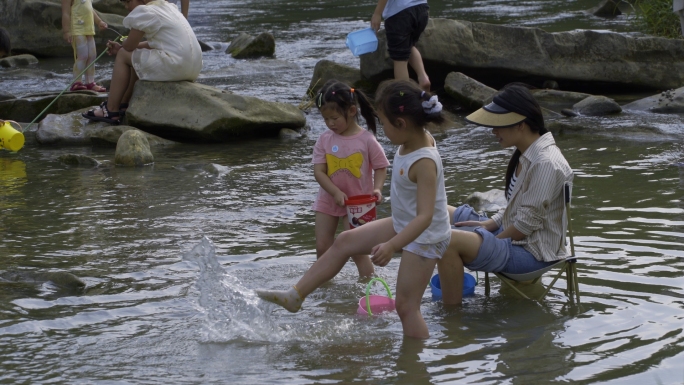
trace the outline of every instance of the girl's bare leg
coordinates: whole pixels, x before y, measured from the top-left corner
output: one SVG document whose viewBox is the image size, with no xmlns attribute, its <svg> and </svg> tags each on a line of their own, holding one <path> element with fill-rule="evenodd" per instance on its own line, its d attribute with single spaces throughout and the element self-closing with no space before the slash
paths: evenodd
<svg viewBox="0 0 684 385">
<path fill-rule="evenodd" d="M 315 212 L 315 235 L 317 259 L 321 257 L 332 245 L 335 239 L 335 233 L 336 233 L 339 221 L 339 217 L 330 215 L 320 212 Z"/>
<path fill-rule="evenodd" d="M 256 293 L 263 299 L 280 305 L 293 313 L 299 310 L 303 301 L 307 296 L 321 285 L 331 279 L 340 272 L 344 265 L 351 256 L 369 254 L 375 245 L 388 241 L 395 235 L 391 218 L 384 218 L 366 224 L 358 228 L 343 232 L 338 236 L 331 247 L 313 264 L 296 285 L 286 291 L 256 290 Z"/>
<path fill-rule="evenodd" d="M 96 58 L 96 47 L 95 42 L 93 36 L 86 36 L 87 46 L 87 64 L 85 65 L 90 65 Z M 93 83 L 95 75 L 95 67 L 93 64 L 85 73 L 85 83 Z"/>
<path fill-rule="evenodd" d="M 351 257 L 357 268 L 359 273 L 360 278 L 372 277 L 375 273 L 373 264 L 371 260 L 369 255 L 365 254 L 363 255 L 356 255 Z M 346 225 L 347 229 L 351 229 L 351 225 L 347 219 L 345 218 Z"/>
<path fill-rule="evenodd" d="M 437 260 L 421 257 L 415 254 L 403 250 L 397 279 L 396 298 L 396 308 L 402 323 L 404 334 L 409 337 L 426 339 L 430 336 L 425 322 L 420 311 L 420 306 L 423 295 L 433 272 Z"/>
<path fill-rule="evenodd" d="M 88 63 L 88 46 L 86 36 L 72 36 L 72 45 L 74 50 L 75 56 L 75 61 L 73 69 L 73 76 L 76 81 L 81 81 L 82 79 L 77 77 L 86 67 Z"/>
<path fill-rule="evenodd" d="M 130 74 L 129 83 L 127 88 L 121 100 L 121 103 L 127 103 L 130 101 L 132 94 L 134 90 L 134 86 L 135 84 L 139 79 L 133 67 L 131 65 L 130 70 Z"/>
</svg>

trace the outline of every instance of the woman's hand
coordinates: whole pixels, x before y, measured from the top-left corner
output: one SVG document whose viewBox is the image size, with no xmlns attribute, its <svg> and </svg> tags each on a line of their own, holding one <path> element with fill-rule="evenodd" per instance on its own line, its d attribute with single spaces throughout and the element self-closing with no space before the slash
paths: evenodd
<svg viewBox="0 0 684 385">
<path fill-rule="evenodd" d="M 378 266 L 382 267 L 387 265 L 393 256 L 396 251 L 393 246 L 390 242 L 387 242 L 376 245 L 372 250 L 371 253 L 371 259 L 372 263 Z"/>
<path fill-rule="evenodd" d="M 108 41 L 106 47 L 107 45 L 107 51 L 108 55 L 113 56 L 115 56 L 121 48 L 122 47 L 121 44 L 112 41 Z"/>
</svg>

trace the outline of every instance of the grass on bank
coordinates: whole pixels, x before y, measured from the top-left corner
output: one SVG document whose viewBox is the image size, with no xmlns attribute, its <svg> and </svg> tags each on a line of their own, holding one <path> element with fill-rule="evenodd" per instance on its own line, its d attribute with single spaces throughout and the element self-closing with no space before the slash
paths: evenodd
<svg viewBox="0 0 684 385">
<path fill-rule="evenodd" d="M 641 31 L 647 34 L 661 37 L 683 39 L 682 35 L 679 16 L 672 11 L 672 0 L 633 0 L 633 5 L 636 11 L 633 21 L 636 27 Z"/>
</svg>

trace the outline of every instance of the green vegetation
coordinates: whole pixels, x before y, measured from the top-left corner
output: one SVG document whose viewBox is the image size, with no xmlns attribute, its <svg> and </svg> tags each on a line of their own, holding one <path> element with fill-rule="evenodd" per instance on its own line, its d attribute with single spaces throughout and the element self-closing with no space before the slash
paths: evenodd
<svg viewBox="0 0 684 385">
<path fill-rule="evenodd" d="M 682 38 L 679 16 L 672 11 L 672 0 L 634 0 L 634 6 L 636 10 L 635 15 L 634 22 L 637 28 L 641 31 L 648 34 L 661 37 L 674 38 Z"/>
</svg>

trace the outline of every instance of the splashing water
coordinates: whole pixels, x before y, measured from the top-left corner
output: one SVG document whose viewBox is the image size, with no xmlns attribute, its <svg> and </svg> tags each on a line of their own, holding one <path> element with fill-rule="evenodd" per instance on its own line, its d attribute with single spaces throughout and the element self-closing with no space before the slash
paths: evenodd
<svg viewBox="0 0 684 385">
<path fill-rule="evenodd" d="M 200 274 L 196 286 L 199 291 L 198 309 L 206 316 L 205 328 L 203 338 L 204 342 L 225 342 L 237 339 L 276 341 L 282 340 L 283 336 L 279 327 L 269 317 L 268 312 L 258 306 L 260 301 L 254 292 L 246 288 L 237 277 L 227 274 L 216 258 L 214 245 L 207 237 L 203 237 L 201 242 L 183 256 L 183 260 L 199 264 Z"/>
</svg>

